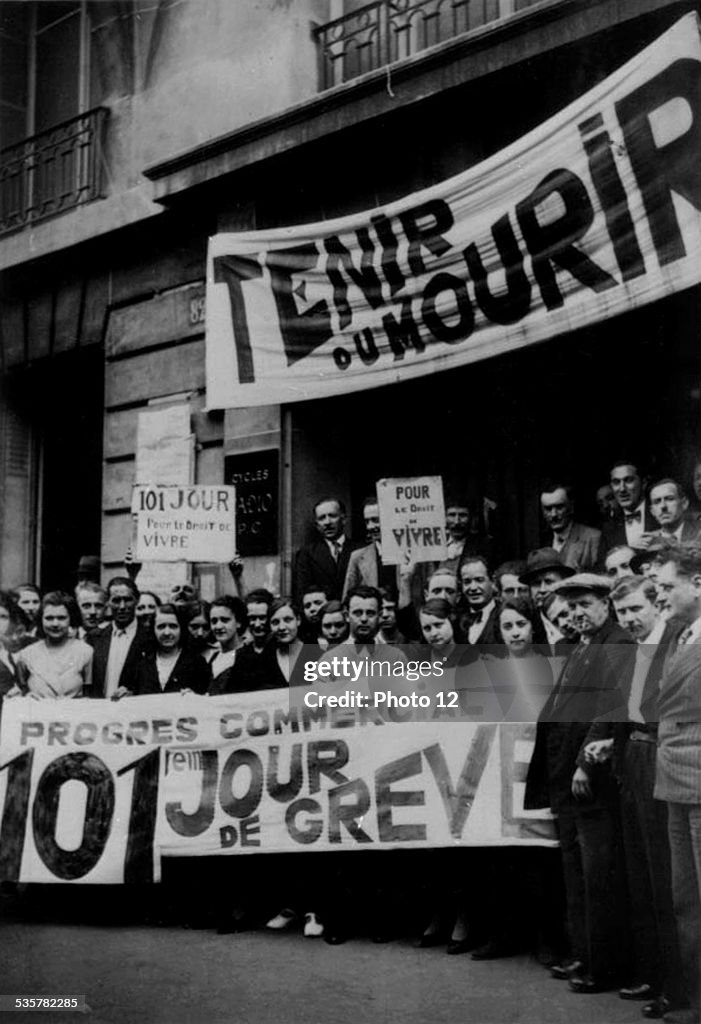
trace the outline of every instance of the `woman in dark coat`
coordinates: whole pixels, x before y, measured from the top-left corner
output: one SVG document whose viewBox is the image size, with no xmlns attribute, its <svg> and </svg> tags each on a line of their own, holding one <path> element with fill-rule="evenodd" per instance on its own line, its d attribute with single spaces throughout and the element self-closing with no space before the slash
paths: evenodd
<svg viewBox="0 0 701 1024">
<path fill-rule="evenodd" d="M 174 605 L 165 603 L 156 610 L 154 622 L 154 643 L 141 660 L 136 671 L 132 693 L 136 695 L 191 692 L 201 694 L 206 693 L 209 682 L 209 668 L 201 655 L 189 649 L 187 632 Z"/>
</svg>

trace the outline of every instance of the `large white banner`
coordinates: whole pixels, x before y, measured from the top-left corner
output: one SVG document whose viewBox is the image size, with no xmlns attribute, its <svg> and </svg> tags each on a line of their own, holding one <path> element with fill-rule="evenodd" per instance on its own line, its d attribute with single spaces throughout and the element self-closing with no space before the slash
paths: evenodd
<svg viewBox="0 0 701 1024">
<path fill-rule="evenodd" d="M 290 701 L 289 689 L 231 696 L 157 695 L 118 701 L 12 699 L 3 703 L 0 742 L 0 878 L 20 881 L 114 883 L 157 878 L 159 857 L 486 845 L 554 845 L 553 822 L 548 811 L 524 811 L 523 803 L 526 772 L 534 740 L 534 725 L 461 722 L 452 707 L 434 707 L 426 721 L 409 721 L 412 710 L 380 711 L 373 707 L 307 707 L 303 700 Z"/>
<path fill-rule="evenodd" d="M 207 280 L 207 404 L 210 409 L 293 402 L 365 389 L 459 366 L 569 332 L 701 282 L 701 43 L 696 14 L 689 14 L 647 49 L 570 106 L 504 150 L 454 178 L 376 210 L 315 224 L 259 232 L 215 235 L 210 241 Z"/>
</svg>

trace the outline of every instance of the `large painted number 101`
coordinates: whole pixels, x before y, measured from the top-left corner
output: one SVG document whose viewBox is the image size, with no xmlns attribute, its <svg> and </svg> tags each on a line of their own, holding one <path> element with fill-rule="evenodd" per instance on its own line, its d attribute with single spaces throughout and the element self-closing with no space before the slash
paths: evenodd
<svg viewBox="0 0 701 1024">
<path fill-rule="evenodd" d="M 50 763 L 40 777 L 31 809 L 32 832 L 37 853 L 48 869 L 59 879 L 70 881 L 83 877 L 95 867 L 103 854 L 111 834 L 116 800 L 113 773 L 100 758 L 92 754 L 81 752 L 63 755 Z M 153 882 L 153 842 L 156 821 L 159 762 L 159 750 L 155 749 L 117 772 L 118 777 L 134 771 L 124 869 L 124 882 Z M 0 879 L 19 881 L 28 819 L 34 750 L 29 749 L 0 768 L 8 772 L 6 795 L 0 827 Z M 68 781 L 77 781 L 85 785 L 87 792 L 81 844 L 74 850 L 65 850 L 57 843 L 56 830 L 61 787 Z"/>
</svg>

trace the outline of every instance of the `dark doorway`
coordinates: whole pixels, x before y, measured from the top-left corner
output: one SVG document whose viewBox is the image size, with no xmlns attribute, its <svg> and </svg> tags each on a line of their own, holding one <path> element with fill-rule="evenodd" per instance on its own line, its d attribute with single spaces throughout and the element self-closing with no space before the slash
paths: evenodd
<svg viewBox="0 0 701 1024">
<path fill-rule="evenodd" d="M 104 366 L 102 348 L 94 348 L 58 355 L 27 370 L 15 393 L 20 390 L 27 415 L 33 426 L 39 452 L 37 489 L 39 582 L 42 590 L 60 589 L 71 590 L 75 587 L 77 566 L 81 554 L 100 554 L 102 445 Z"/>
</svg>

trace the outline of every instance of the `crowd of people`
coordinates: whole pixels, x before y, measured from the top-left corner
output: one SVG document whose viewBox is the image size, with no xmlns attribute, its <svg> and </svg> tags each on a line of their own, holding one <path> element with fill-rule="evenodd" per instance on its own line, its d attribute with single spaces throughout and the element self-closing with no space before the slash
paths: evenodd
<svg viewBox="0 0 701 1024">
<path fill-rule="evenodd" d="M 0 594 L 0 698 L 28 695 L 37 699 L 92 697 L 112 699 L 158 693 L 236 694 L 301 685 L 302 663 L 344 646 L 373 659 L 394 648 L 400 657 L 439 660 L 461 691 L 460 672 L 466 667 L 467 710 L 477 667 L 490 684 L 494 702 L 480 705 L 482 720 L 537 723 L 524 807 L 552 809 L 559 842 L 556 871 L 551 851 L 454 849 L 429 853 L 442 862 L 412 904 L 417 907 L 418 946 L 446 945 L 449 955 L 471 952 L 475 960 L 507 955 L 524 943 L 523 920 L 533 921 L 543 965 L 578 994 L 618 988 L 622 999 L 641 1000 L 644 1017 L 698 1024 L 701 963 L 701 513 L 693 512 L 681 482 L 665 477 L 646 487 L 639 465 L 624 459 L 610 467 L 610 481 L 596 493 L 602 519 L 597 527 L 576 522 L 572 488 L 558 479 L 544 484 L 540 497 L 546 544 L 520 559 L 491 564 L 498 545 L 488 531 L 474 529 L 474 510 L 459 494 L 446 497 L 447 555 L 439 565 L 414 561 L 409 554 L 400 566 L 384 564 L 376 497 L 363 502 L 364 544 L 349 538 L 343 502 L 332 496 L 317 501 L 312 512 L 316 538 L 296 552 L 291 597 L 245 586 L 240 560 L 232 563 L 232 591 L 207 604 L 189 582 L 174 587 L 168 601 L 138 588 L 139 566 L 132 562 L 103 589 L 96 579 L 80 579 L 72 592 L 41 592 L 29 583 Z M 368 868 L 366 858 L 328 857 L 323 884 L 312 854 L 295 860 L 294 884 L 280 887 L 280 910 L 266 922 L 275 931 L 303 924 L 304 935 L 342 943 L 351 932 L 354 906 L 363 895 L 377 940 L 392 937 L 392 898 L 417 886 L 401 870 Z M 245 900 L 266 857 L 248 857 L 239 905 L 225 907 L 217 922 L 221 932 L 249 928 L 259 909 Z M 701 464 L 692 481 L 701 492 Z"/>
</svg>

